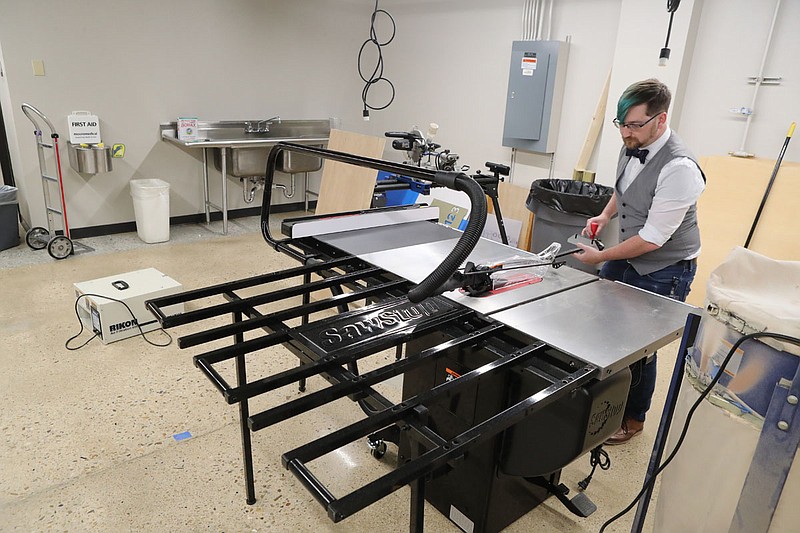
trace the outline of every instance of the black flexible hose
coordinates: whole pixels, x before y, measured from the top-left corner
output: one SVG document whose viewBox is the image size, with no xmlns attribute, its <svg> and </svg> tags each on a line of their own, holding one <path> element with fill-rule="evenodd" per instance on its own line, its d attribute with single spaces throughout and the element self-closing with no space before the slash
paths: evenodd
<svg viewBox="0 0 800 533">
<path fill-rule="evenodd" d="M 262 201 L 261 216 L 262 235 L 273 248 L 303 260 L 303 255 L 289 247 L 294 239 L 275 240 L 271 234 L 269 224 L 271 201 L 271 189 L 278 154 L 283 151 L 303 153 L 356 166 L 391 172 L 426 181 L 466 193 L 471 203 L 470 217 L 467 226 L 454 247 L 442 263 L 417 286 L 409 292 L 408 297 L 411 302 L 416 303 L 444 290 L 443 286 L 467 258 L 480 239 L 487 216 L 487 207 L 485 194 L 482 187 L 471 177 L 462 172 L 433 171 L 428 169 L 379 160 L 337 151 L 285 142 L 280 142 L 273 147 L 267 160 L 264 193 Z"/>
<path fill-rule="evenodd" d="M 462 236 L 448 255 L 436 269 L 418 285 L 408 292 L 409 301 L 417 303 L 435 294 L 466 259 L 480 239 L 487 218 L 487 208 L 485 194 L 481 186 L 473 179 L 461 172 L 437 172 L 437 183 L 443 183 L 449 181 L 450 177 L 445 175 L 452 175 L 452 185 L 446 185 L 450 188 L 464 192 L 468 195 L 471 203 L 470 215 L 467 226 Z"/>
</svg>

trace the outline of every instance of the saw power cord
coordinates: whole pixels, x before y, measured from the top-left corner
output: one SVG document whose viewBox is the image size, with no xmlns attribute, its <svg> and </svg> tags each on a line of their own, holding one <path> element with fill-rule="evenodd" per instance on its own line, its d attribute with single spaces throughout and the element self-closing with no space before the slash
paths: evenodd
<svg viewBox="0 0 800 533">
<path fill-rule="evenodd" d="M 387 108 L 393 103 L 395 96 L 395 88 L 391 81 L 383 76 L 383 66 L 382 47 L 391 43 L 395 37 L 396 31 L 396 25 L 394 19 L 387 11 L 378 8 L 378 0 L 376 0 L 374 10 L 371 16 L 370 31 L 370 38 L 364 41 L 358 53 L 358 74 L 365 83 L 362 93 L 363 113 L 364 120 L 369 120 L 369 110 L 382 110 Z M 382 81 L 389 85 L 390 93 L 390 97 L 388 102 L 382 106 L 373 106 L 367 103 L 369 91 L 372 86 Z M 375 27 L 376 16 L 380 13 L 385 14 L 391 23 L 392 31 L 391 36 L 384 42 L 379 41 Z M 362 57 L 366 48 L 370 44 L 374 45 L 377 55 L 377 59 L 375 67 L 369 77 L 366 77 L 362 69 Z"/>
<path fill-rule="evenodd" d="M 142 329 L 142 327 L 156 322 L 156 319 L 143 324 L 139 324 L 134 313 L 126 302 L 110 297 L 96 294 L 84 293 L 77 297 L 74 304 L 74 308 L 76 316 L 80 325 L 80 329 L 78 333 L 68 339 L 65 343 L 66 350 L 74 351 L 82 348 L 94 339 L 100 335 L 96 331 L 93 336 L 78 346 L 70 347 L 69 343 L 80 336 L 83 332 L 85 328 L 79 312 L 79 303 L 82 298 L 88 297 L 101 298 L 122 304 L 127 310 L 131 316 L 136 326 L 139 330 L 137 336 L 141 336 L 145 341 L 154 346 L 159 347 L 165 347 L 170 346 L 173 340 L 170 334 L 162 328 L 153 331 L 161 331 L 169 340 L 164 344 L 160 344 L 152 341 L 146 337 L 145 333 Z"/>
<path fill-rule="evenodd" d="M 590 462 L 591 470 L 588 476 L 584 480 L 577 482 L 580 489 L 585 491 L 587 489 L 598 466 L 603 470 L 609 470 L 611 466 L 611 462 L 609 454 L 603 449 L 603 445 L 601 444 L 590 451 Z"/>
<path fill-rule="evenodd" d="M 628 506 L 603 524 L 598 533 L 603 533 L 609 525 L 629 512 L 641 498 L 654 484 L 656 479 L 674 458 L 682 445 L 687 433 L 690 422 L 695 412 L 705 398 L 713 389 L 723 374 L 731 358 L 741 344 L 748 340 L 762 338 L 770 338 L 800 346 L 800 339 L 783 334 L 763 332 L 744 335 L 737 340 L 730 349 L 718 370 L 715 376 L 699 397 L 690 408 L 680 435 L 673 450 L 667 458 L 656 470 L 653 474 L 645 483 L 641 490 Z"/>
</svg>

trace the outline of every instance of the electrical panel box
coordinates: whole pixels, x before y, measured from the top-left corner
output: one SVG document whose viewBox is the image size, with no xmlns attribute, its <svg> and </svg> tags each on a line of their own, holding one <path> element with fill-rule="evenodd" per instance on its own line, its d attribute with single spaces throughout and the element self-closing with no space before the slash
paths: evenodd
<svg viewBox="0 0 800 533">
<path fill-rule="evenodd" d="M 556 145 L 566 71 L 568 43 L 563 41 L 513 41 L 504 126 L 503 146 L 523 149 L 528 151 L 544 153 L 553 153 Z"/>
<path fill-rule="evenodd" d="M 103 343 L 113 342 L 156 329 L 160 327 L 154 316 L 144 305 L 146 300 L 177 293 L 182 291 L 182 285 L 154 268 L 149 268 L 141 270 L 73 284 L 78 299 L 77 310 L 84 327 L 93 331 L 98 335 Z M 183 312 L 185 306 L 181 303 L 163 309 L 166 315 L 171 315 Z"/>
</svg>

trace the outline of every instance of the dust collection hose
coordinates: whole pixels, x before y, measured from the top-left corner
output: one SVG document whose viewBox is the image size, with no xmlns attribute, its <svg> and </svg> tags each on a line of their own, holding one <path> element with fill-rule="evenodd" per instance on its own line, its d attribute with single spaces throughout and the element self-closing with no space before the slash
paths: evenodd
<svg viewBox="0 0 800 533">
<path fill-rule="evenodd" d="M 433 272 L 408 293 L 408 297 L 411 302 L 416 303 L 442 291 L 438 291 L 450 278 L 467 258 L 480 239 L 487 218 L 487 208 L 485 194 L 481 186 L 471 178 L 464 173 L 439 171 L 436 175 L 435 183 L 466 193 L 470 199 L 471 205 L 470 215 L 466 228 L 454 247 L 448 255 Z"/>
<path fill-rule="evenodd" d="M 421 282 L 409 292 L 408 297 L 411 302 L 417 303 L 444 290 L 443 286 L 467 258 L 480 239 L 487 216 L 487 207 L 485 194 L 481 186 L 472 178 L 461 172 L 437 171 L 320 148 L 285 142 L 280 142 L 272 149 L 267 160 L 264 193 L 261 212 L 261 225 L 263 238 L 275 249 L 285 251 L 291 255 L 297 255 L 287 246 L 292 239 L 277 240 L 270 234 L 269 224 L 272 184 L 279 154 L 283 151 L 302 153 L 357 166 L 394 173 L 435 183 L 467 194 L 471 203 L 470 215 L 467 226 L 454 247 L 440 264 Z"/>
</svg>

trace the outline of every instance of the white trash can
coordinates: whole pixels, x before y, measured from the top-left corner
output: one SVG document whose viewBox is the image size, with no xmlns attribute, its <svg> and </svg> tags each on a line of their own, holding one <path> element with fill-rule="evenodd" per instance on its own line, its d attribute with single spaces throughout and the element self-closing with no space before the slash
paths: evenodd
<svg viewBox="0 0 800 533">
<path fill-rule="evenodd" d="M 133 201 L 137 231 L 138 237 L 146 243 L 156 243 L 169 241 L 169 183 L 159 179 L 132 179 L 130 183 L 130 190 Z"/>
</svg>

